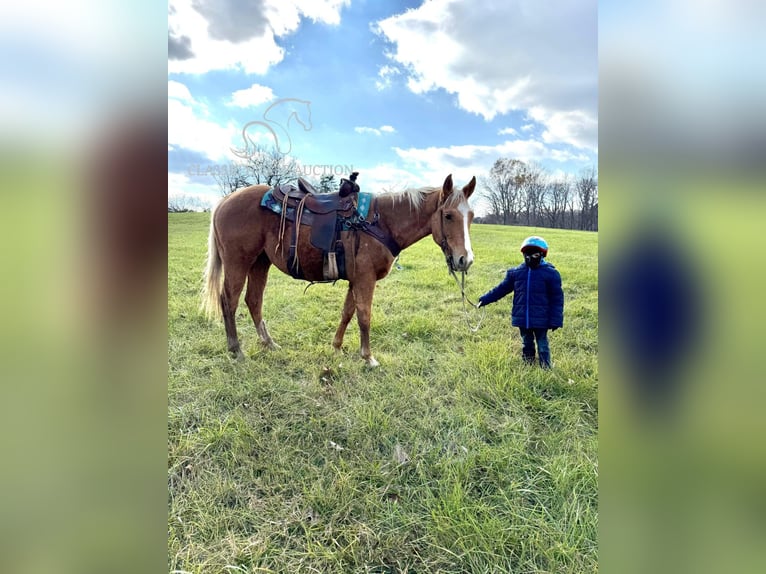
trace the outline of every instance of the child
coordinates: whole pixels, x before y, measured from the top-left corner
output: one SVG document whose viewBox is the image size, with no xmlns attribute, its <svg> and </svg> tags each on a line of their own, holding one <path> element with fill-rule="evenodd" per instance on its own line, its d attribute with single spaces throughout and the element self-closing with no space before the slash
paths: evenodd
<svg viewBox="0 0 766 574">
<path fill-rule="evenodd" d="M 542 237 L 532 236 L 525 239 L 521 246 L 521 251 L 524 256 L 524 263 L 508 270 L 503 281 L 495 287 L 480 297 L 476 307 L 481 307 L 497 301 L 513 291 L 512 326 L 519 328 L 523 343 L 522 356 L 525 363 L 533 364 L 535 359 L 535 342 L 536 340 L 540 366 L 547 369 L 551 367 L 550 351 L 548 340 L 548 329 L 555 330 L 563 325 L 563 315 L 564 297 L 560 275 L 553 265 L 545 261 L 549 247 Z"/>
</svg>

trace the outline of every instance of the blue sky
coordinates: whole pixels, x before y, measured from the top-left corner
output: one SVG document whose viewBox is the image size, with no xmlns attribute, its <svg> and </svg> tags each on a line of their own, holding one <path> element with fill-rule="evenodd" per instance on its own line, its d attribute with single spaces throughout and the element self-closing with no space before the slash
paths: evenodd
<svg viewBox="0 0 766 574">
<path fill-rule="evenodd" d="M 440 184 L 450 172 L 458 184 L 486 174 L 496 158 L 509 157 L 540 163 L 550 174 L 576 174 L 597 164 L 598 101 L 597 8 L 596 0 L 503 0 L 497 1 L 439 0 L 392 2 L 345 0 L 171 0 L 169 5 L 168 124 L 169 195 L 196 195 L 214 202 L 219 190 L 207 171 L 236 158 L 230 148 L 242 147 L 242 127 L 253 121 L 247 135 L 260 143 L 275 141 L 314 174 L 347 166 L 359 171 L 362 189 L 374 192 Z M 295 111 L 309 129 L 287 117 Z"/>
</svg>

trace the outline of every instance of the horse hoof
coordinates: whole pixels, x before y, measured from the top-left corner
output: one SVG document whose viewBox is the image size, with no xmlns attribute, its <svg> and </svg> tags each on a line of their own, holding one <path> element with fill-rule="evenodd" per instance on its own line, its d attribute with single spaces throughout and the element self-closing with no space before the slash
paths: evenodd
<svg viewBox="0 0 766 574">
<path fill-rule="evenodd" d="M 237 361 L 241 361 L 245 360 L 245 356 L 241 350 L 239 350 L 234 353 L 233 354 L 233 359 Z"/>
<path fill-rule="evenodd" d="M 272 350 L 277 350 L 281 349 L 281 346 L 272 341 L 264 342 L 262 340 L 261 344 L 267 349 Z"/>
<path fill-rule="evenodd" d="M 370 357 L 364 360 L 366 360 L 367 367 L 371 368 L 375 368 L 379 366 L 379 362 L 373 357 Z"/>
</svg>

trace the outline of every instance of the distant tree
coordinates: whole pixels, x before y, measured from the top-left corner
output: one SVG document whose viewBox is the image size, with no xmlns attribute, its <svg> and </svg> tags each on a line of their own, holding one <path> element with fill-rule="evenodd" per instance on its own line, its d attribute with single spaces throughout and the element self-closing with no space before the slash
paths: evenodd
<svg viewBox="0 0 766 574">
<path fill-rule="evenodd" d="M 253 184 L 264 184 L 270 187 L 297 180 L 300 173 L 300 167 L 295 159 L 282 153 L 274 146 L 255 145 L 248 150 L 248 154 L 242 159 L 248 175 L 248 180 Z"/>
<path fill-rule="evenodd" d="M 197 211 L 206 211 L 210 209 L 210 205 L 203 200 L 197 197 L 188 195 L 175 195 L 173 196 L 168 196 L 168 213 L 181 213 Z"/>
<path fill-rule="evenodd" d="M 483 182 L 484 191 L 483 195 L 489 205 L 490 213 L 498 218 L 505 225 L 517 222 L 521 201 L 521 193 L 528 178 L 528 166 L 520 160 L 504 158 L 496 160 L 488 176 Z"/>
<path fill-rule="evenodd" d="M 522 192 L 520 195 L 521 201 L 521 207 L 525 217 L 524 219 L 525 225 L 532 226 L 537 225 L 542 219 L 542 211 L 545 198 L 546 184 L 546 176 L 544 170 L 539 165 L 533 164 L 525 164 L 525 168 L 523 173 L 518 179 L 518 184 Z"/>
<path fill-rule="evenodd" d="M 566 212 L 566 223 L 565 227 L 569 229 L 578 229 L 578 220 L 576 214 L 576 195 L 573 189 L 570 189 L 570 193 L 567 201 Z"/>
<path fill-rule="evenodd" d="M 545 186 L 545 190 L 544 199 L 542 203 L 542 209 L 545 225 L 549 227 L 558 228 L 563 228 L 567 227 L 566 216 L 567 207 L 570 201 L 571 190 L 571 186 L 568 179 L 562 179 L 549 181 Z"/>
<path fill-rule="evenodd" d="M 185 206 L 180 202 L 176 199 L 168 199 L 168 213 L 182 213 L 189 212 L 193 211 L 193 210 Z"/>
<path fill-rule="evenodd" d="M 580 176 L 575 185 L 575 191 L 579 201 L 580 207 L 580 223 L 578 227 L 581 229 L 594 231 L 598 230 L 598 178 L 595 166 L 583 172 Z"/>
<path fill-rule="evenodd" d="M 251 185 L 250 169 L 244 163 L 238 162 L 231 162 L 219 166 L 211 172 L 218 185 L 222 196 L 226 196 L 241 188 Z"/>
<path fill-rule="evenodd" d="M 337 191 L 337 186 L 334 174 L 322 174 L 317 189 L 321 193 L 332 193 Z"/>
</svg>

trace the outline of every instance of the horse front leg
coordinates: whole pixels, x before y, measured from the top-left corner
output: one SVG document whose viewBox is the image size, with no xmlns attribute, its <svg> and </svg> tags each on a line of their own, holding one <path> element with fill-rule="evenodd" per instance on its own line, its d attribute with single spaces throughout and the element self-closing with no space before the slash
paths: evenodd
<svg viewBox="0 0 766 574">
<path fill-rule="evenodd" d="M 354 300 L 353 286 L 350 283 L 349 285 L 344 304 L 341 315 L 341 319 L 333 340 L 333 346 L 336 351 L 340 351 L 342 346 L 347 327 L 356 311 L 356 304 Z"/>
<path fill-rule="evenodd" d="M 358 283 L 354 288 L 354 297 L 356 305 L 357 316 L 360 332 L 360 352 L 362 357 L 370 368 L 379 366 L 378 362 L 373 356 L 370 349 L 370 331 L 372 304 L 375 285 L 374 279 L 369 286 L 360 286 Z"/>
</svg>

